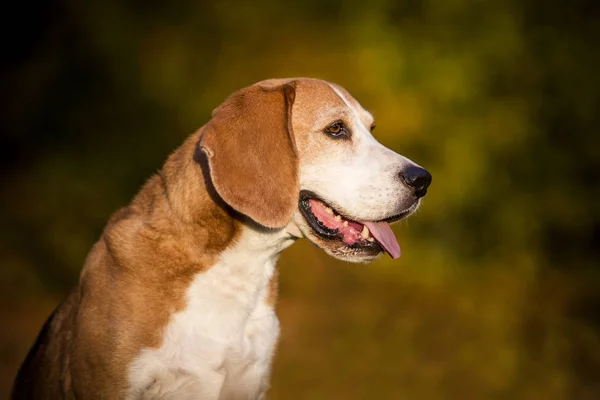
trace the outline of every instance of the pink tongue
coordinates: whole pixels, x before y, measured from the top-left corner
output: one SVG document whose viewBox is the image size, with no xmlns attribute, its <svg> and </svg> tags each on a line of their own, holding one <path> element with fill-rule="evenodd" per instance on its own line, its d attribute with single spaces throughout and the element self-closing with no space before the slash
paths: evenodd
<svg viewBox="0 0 600 400">
<path fill-rule="evenodd" d="M 363 222 L 368 228 L 373 236 L 381 245 L 393 259 L 399 258 L 401 254 L 400 246 L 395 236 L 388 223 L 384 222 Z"/>
</svg>

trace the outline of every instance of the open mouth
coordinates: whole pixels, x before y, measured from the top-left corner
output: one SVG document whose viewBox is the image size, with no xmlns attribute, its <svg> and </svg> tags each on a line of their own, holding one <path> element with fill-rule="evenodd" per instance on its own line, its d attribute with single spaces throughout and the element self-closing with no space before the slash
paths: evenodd
<svg viewBox="0 0 600 400">
<path fill-rule="evenodd" d="M 378 253 L 384 250 L 393 258 L 399 258 L 401 253 L 399 245 L 388 223 L 398 221 L 410 213 L 411 209 L 392 217 L 379 221 L 357 221 L 343 215 L 312 193 L 303 190 L 300 196 L 299 209 L 310 227 L 319 237 L 329 240 L 338 240 L 348 247 L 362 250 L 367 253 Z"/>
</svg>

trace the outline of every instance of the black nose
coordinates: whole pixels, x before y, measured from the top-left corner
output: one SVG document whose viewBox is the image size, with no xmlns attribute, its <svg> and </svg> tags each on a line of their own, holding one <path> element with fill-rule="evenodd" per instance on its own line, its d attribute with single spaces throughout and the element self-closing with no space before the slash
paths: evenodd
<svg viewBox="0 0 600 400">
<path fill-rule="evenodd" d="M 428 186 L 431 184 L 432 177 L 430 173 L 426 170 L 422 168 L 415 166 L 411 166 L 406 168 L 401 172 L 401 176 L 405 183 L 409 186 L 413 188 L 417 197 L 422 197 L 426 195 Z"/>
</svg>

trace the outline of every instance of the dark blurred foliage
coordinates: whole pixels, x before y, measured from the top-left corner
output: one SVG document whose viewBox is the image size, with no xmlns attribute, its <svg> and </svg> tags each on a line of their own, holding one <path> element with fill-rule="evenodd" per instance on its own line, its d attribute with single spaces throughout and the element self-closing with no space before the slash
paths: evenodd
<svg viewBox="0 0 600 400">
<path fill-rule="evenodd" d="M 86 254 L 112 211 L 127 203 L 144 181 L 185 138 L 208 120 L 211 110 L 235 90 L 268 77 L 307 76 L 327 79 L 343 85 L 377 116 L 377 137 L 385 144 L 430 169 L 435 179 L 420 213 L 396 228 L 404 253 L 399 263 L 385 258 L 370 266 L 355 266 L 334 261 L 307 243 L 297 243 L 280 260 L 282 338 L 273 373 L 272 398 L 553 399 L 600 399 L 600 213 L 599 64 L 600 14 L 595 1 L 485 0 L 405 0 L 268 2 L 252 1 L 186 2 L 53 0 L 4 4 L 2 15 L 2 71 L 0 218 L 0 396 L 7 392 L 14 373 L 46 316 L 75 281 Z"/>
</svg>

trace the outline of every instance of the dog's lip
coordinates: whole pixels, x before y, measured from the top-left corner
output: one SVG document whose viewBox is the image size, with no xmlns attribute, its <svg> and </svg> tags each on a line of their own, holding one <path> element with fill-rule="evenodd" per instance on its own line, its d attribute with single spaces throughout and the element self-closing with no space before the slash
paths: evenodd
<svg viewBox="0 0 600 400">
<path fill-rule="evenodd" d="M 397 239 L 391 229 L 390 224 L 406 217 L 416 210 L 420 203 L 416 201 L 400 213 L 391 216 L 377 221 L 365 221 L 347 217 L 327 202 L 311 191 L 301 191 L 299 198 L 299 209 L 306 222 L 316 236 L 328 240 L 335 240 L 345 247 L 375 254 L 385 250 L 393 259 L 400 257 L 401 252 Z"/>
<path fill-rule="evenodd" d="M 308 202 L 308 200 L 316 200 L 330 207 L 331 207 L 330 203 L 326 201 L 322 198 L 313 192 L 306 190 L 302 190 L 300 193 L 299 203 Z M 338 214 L 345 219 L 352 221 L 354 221 L 358 223 L 365 224 L 358 219 L 351 217 L 341 212 L 337 209 L 335 209 L 336 214 Z"/>
<path fill-rule="evenodd" d="M 394 215 L 394 216 L 383 219 L 376 222 L 382 222 L 393 223 L 397 222 L 401 220 L 410 214 L 415 210 L 419 203 L 418 201 L 414 203 L 410 206 L 410 207 L 398 214 Z"/>
<path fill-rule="evenodd" d="M 399 221 L 410 214 L 418 205 L 418 201 L 405 210 L 395 215 L 382 219 L 374 221 L 372 222 L 381 222 L 394 223 Z M 311 199 L 317 200 L 329 206 L 329 203 L 313 192 L 308 190 L 301 190 L 299 198 L 299 203 L 306 202 Z M 336 209 L 336 213 L 340 215 L 344 218 L 350 220 L 363 224 L 359 219 L 348 216 Z"/>
<path fill-rule="evenodd" d="M 337 229 L 332 229 L 328 228 L 321 223 L 312 212 L 310 209 L 310 206 L 308 202 L 309 198 L 299 200 L 299 209 L 304 218 L 307 222 L 311 229 L 321 237 L 328 239 L 336 239 L 339 233 Z"/>
<path fill-rule="evenodd" d="M 304 218 L 314 233 L 323 239 L 339 241 L 343 246 L 354 249 L 377 254 L 383 251 L 383 249 L 377 240 L 358 242 L 352 244 L 348 244 L 343 241 L 343 234 L 337 229 L 331 229 L 325 226 L 313 213 L 309 202 L 311 200 L 316 200 L 326 205 L 329 204 L 328 203 L 320 199 L 320 197 L 309 191 L 302 191 L 299 201 L 299 209 Z M 347 220 L 363 225 L 362 223 L 350 218 L 346 217 L 342 214 L 338 214 L 342 217 Z"/>
</svg>

